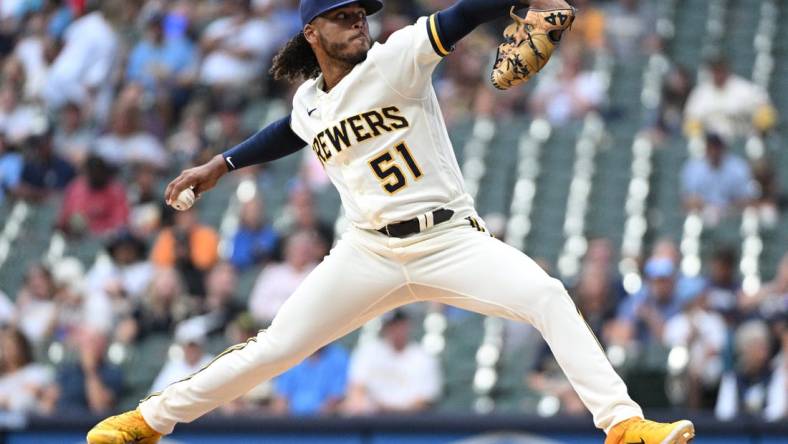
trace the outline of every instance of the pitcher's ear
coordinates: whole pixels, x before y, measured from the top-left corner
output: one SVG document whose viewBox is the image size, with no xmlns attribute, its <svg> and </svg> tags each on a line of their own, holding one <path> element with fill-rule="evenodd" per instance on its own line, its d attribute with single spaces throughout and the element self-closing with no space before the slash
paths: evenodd
<svg viewBox="0 0 788 444">
<path fill-rule="evenodd" d="M 304 37 L 309 43 L 315 45 L 318 41 L 318 36 L 317 38 L 318 33 L 317 28 L 310 23 L 305 26 L 303 30 Z"/>
</svg>

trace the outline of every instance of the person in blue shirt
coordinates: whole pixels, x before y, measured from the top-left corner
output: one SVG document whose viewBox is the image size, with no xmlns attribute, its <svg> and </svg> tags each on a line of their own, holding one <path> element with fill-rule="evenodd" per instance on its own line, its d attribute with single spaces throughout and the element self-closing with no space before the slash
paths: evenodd
<svg viewBox="0 0 788 444">
<path fill-rule="evenodd" d="M 684 206 L 689 211 L 695 210 L 704 212 L 706 221 L 714 225 L 722 218 L 735 210 L 743 208 L 751 203 L 753 198 L 757 197 L 757 192 L 749 164 L 741 157 L 728 151 L 725 140 L 717 134 L 709 133 L 706 137 L 706 149 L 704 158 L 689 158 L 683 167 L 681 175 L 681 190 Z"/>
<path fill-rule="evenodd" d="M 62 361 L 57 370 L 57 384 L 48 390 L 47 397 L 56 402 L 57 410 L 82 413 L 104 414 L 114 410 L 120 397 L 123 393 L 123 372 L 120 367 L 109 362 L 106 355 L 108 338 L 102 333 L 85 329 L 75 333 L 73 344 L 77 349 L 69 352 L 78 355 L 78 359 L 71 361 Z"/>
<path fill-rule="evenodd" d="M 338 411 L 340 405 L 346 394 L 349 356 L 343 347 L 334 343 L 322 348 L 298 365 L 280 376 L 274 382 L 275 396 L 273 406 L 275 412 L 280 414 L 303 415 L 332 414 Z"/>
<path fill-rule="evenodd" d="M 194 68 L 197 60 L 195 45 L 186 38 L 177 36 L 165 37 L 163 24 L 165 17 L 161 15 L 153 15 L 148 22 L 146 32 L 146 38 L 140 41 L 133 49 L 129 57 L 126 74 L 128 81 L 140 84 L 147 92 L 155 93 L 163 88 L 167 89 L 172 86 L 177 86 L 185 80 L 190 68 Z"/>
<path fill-rule="evenodd" d="M 239 227 L 233 238 L 233 249 L 230 261 L 239 271 L 269 260 L 274 253 L 279 243 L 279 235 L 274 229 L 264 218 L 264 207 L 262 202 L 258 200 L 251 200 L 243 205 L 241 209 Z"/>
<path fill-rule="evenodd" d="M 646 264 L 644 270 L 646 281 L 640 291 L 623 301 L 619 308 L 618 317 L 623 322 L 631 325 L 634 339 L 644 344 L 653 344 L 661 342 L 664 328 L 666 321 L 681 311 L 683 303 L 677 296 L 677 274 L 675 265 L 671 259 L 663 257 L 656 257 L 649 260 Z"/>
<path fill-rule="evenodd" d="M 9 150 L 5 141 L 0 139 L 0 205 L 4 202 L 6 194 L 16 189 L 20 181 L 24 164 L 23 155 L 17 152 Z"/>
<path fill-rule="evenodd" d="M 18 185 L 14 191 L 15 195 L 21 198 L 34 201 L 40 201 L 46 198 L 53 192 L 64 190 L 77 173 L 73 166 L 54 152 L 52 141 L 51 127 L 43 133 L 30 135 L 24 142 L 24 164 Z"/>
</svg>

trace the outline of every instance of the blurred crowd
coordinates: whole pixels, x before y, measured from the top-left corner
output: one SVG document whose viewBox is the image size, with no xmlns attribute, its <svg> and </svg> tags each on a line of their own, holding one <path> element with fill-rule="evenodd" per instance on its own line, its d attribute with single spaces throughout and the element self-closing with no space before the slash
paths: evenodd
<svg viewBox="0 0 788 444">
<path fill-rule="evenodd" d="M 257 334 L 328 251 L 334 240 L 334 221 L 321 219 L 315 200 L 328 183 L 320 165 L 307 153 L 287 188 L 284 208 L 270 213 L 261 192 L 238 205 L 237 227 L 225 243 L 217 227 L 203 222 L 200 203 L 189 211 L 175 212 L 162 204 L 162 186 L 181 169 L 200 163 L 245 139 L 265 123 L 261 107 L 287 106 L 295 87 L 273 81 L 267 73 L 273 54 L 301 28 L 295 0 L 16 0 L 0 2 L 0 204 L 59 205 L 55 228 L 71 242 L 97 238 L 104 249 L 91 264 L 72 258 L 28 265 L 21 289 L 11 294 L 0 284 L 0 411 L 51 415 L 64 411 L 103 414 L 135 406 L 136 400 L 200 369 L 225 348 Z M 643 284 L 631 294 L 624 289 L 611 240 L 593 239 L 577 279 L 566 283 L 579 309 L 640 402 L 647 406 L 713 410 L 721 420 L 750 415 L 776 421 L 788 414 L 788 252 L 756 294 L 743 292 L 736 249 L 718 246 L 701 276 L 683 276 L 676 240 L 660 239 L 642 261 Z M 589 112 L 607 113 L 606 81 L 594 64 L 602 57 L 637 61 L 666 50 L 655 29 L 655 2 L 642 0 L 572 1 L 583 12 L 547 71 L 529 86 L 501 94 L 488 85 L 487 74 L 502 22 L 488 25 L 463 40 L 437 70 L 435 84 L 449 129 L 471 116 L 544 118 L 557 127 L 582 120 Z M 684 211 L 699 213 L 711 225 L 748 207 L 757 208 L 764 227 L 775 227 L 786 205 L 773 164 L 767 157 L 754 162 L 729 149 L 744 137 L 769 135 L 778 119 L 768 93 L 730 70 L 724 55 L 708 59 L 702 76 L 673 63 L 664 78 L 659 106 L 644 129 L 655 142 L 680 136 L 702 140 L 705 152 L 687 160 L 679 179 Z M 418 340 L 424 313 L 442 309 L 427 305 L 385 315 L 379 333 L 360 341 L 331 343 L 294 368 L 222 409 L 226 412 L 307 415 L 422 411 L 440 406 L 443 388 L 456 368 Z M 537 334 L 532 329 L 509 325 L 506 340 L 528 364 L 518 381 L 534 398 L 558 398 L 561 414 L 584 414 L 584 409 Z M 453 0 L 389 1 L 383 14 L 371 18 L 371 30 L 379 41 L 420 15 L 449 6 Z M 265 186 L 265 166 L 238 173 Z M 251 274 L 253 282 L 247 294 L 239 294 L 239 282 Z M 467 316 L 448 310 L 448 323 L 463 323 Z M 517 409 L 538 411 L 538 405 L 525 401 Z"/>
</svg>

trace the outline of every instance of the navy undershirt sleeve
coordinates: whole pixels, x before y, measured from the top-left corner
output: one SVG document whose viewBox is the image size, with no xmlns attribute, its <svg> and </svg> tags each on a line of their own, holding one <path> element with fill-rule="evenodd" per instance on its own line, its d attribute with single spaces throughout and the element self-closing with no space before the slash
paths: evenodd
<svg viewBox="0 0 788 444">
<path fill-rule="evenodd" d="M 272 161 L 287 156 L 300 150 L 307 145 L 300 137 L 295 134 L 290 126 L 291 117 L 287 116 L 270 124 L 236 146 L 226 151 L 222 155 L 230 171 L 253 165 Z"/>
<path fill-rule="evenodd" d="M 451 47 L 481 24 L 503 17 L 508 16 L 511 6 L 526 7 L 521 0 L 459 0 L 450 7 L 437 13 L 437 17 L 440 39 L 447 47 Z"/>
</svg>

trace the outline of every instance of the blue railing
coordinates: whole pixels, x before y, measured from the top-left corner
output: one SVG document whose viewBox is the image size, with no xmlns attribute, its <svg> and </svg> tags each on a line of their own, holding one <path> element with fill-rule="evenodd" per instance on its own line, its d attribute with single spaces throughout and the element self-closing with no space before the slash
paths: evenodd
<svg viewBox="0 0 788 444">
<path fill-rule="evenodd" d="M 604 439 L 603 434 L 594 428 L 590 418 L 574 418 L 558 417 L 546 418 L 518 415 L 497 415 L 481 416 L 471 415 L 432 414 L 428 415 L 386 416 L 341 418 L 218 416 L 208 416 L 192 424 L 179 425 L 174 434 L 169 437 L 167 443 L 190 444 L 233 444 L 250 443 L 283 444 L 502 444 L 536 443 L 601 444 Z M 52 418 L 6 418 L 5 425 L 0 434 L 0 444 L 63 444 L 84 443 L 84 434 L 99 418 L 67 414 Z M 747 418 L 721 423 L 710 416 L 690 416 L 696 424 L 698 437 L 693 444 L 788 444 L 788 421 L 769 423 Z M 657 415 L 657 419 L 679 416 L 675 413 L 668 415 Z"/>
</svg>

